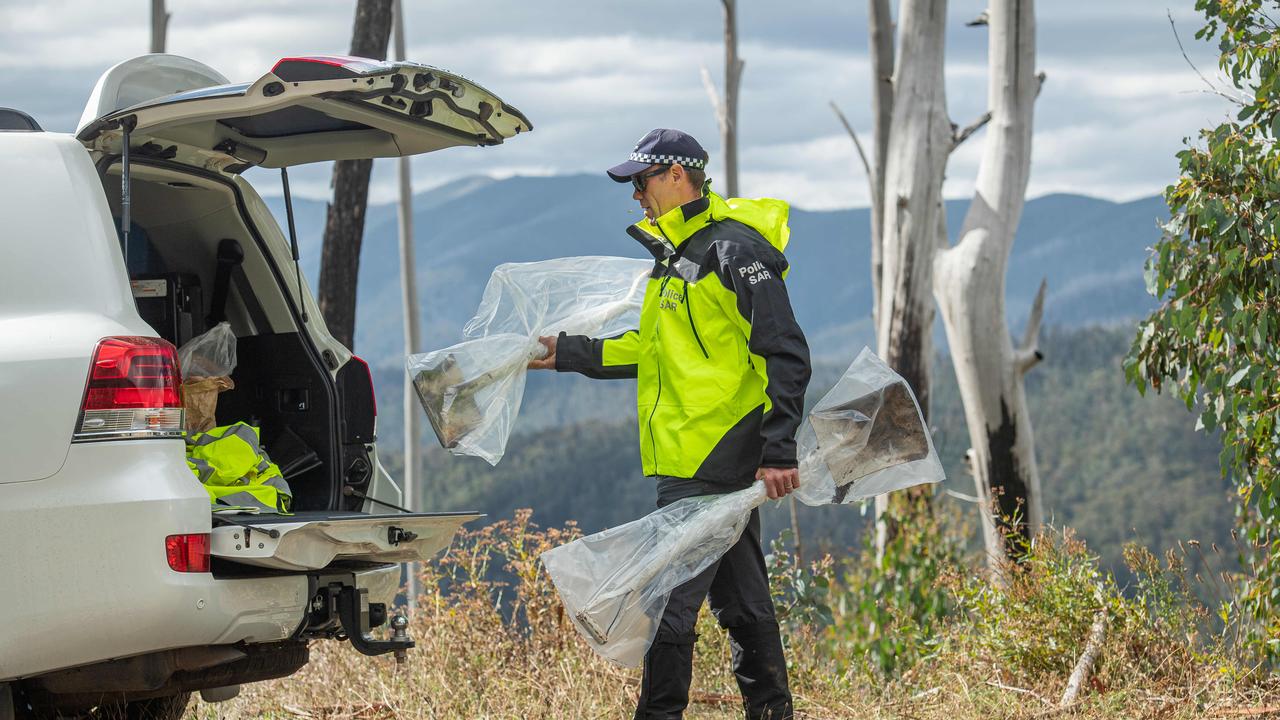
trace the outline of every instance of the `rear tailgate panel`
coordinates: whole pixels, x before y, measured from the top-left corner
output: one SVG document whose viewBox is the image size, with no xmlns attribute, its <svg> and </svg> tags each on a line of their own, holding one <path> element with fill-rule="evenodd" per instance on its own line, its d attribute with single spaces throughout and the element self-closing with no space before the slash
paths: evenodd
<svg viewBox="0 0 1280 720">
<path fill-rule="evenodd" d="M 465 523 L 483 516 L 468 512 L 369 515 L 346 512 L 306 512 L 288 516 L 268 515 L 215 515 L 210 553 L 215 557 L 242 564 L 288 571 L 320 570 L 340 561 L 385 563 L 413 562 L 427 560 L 448 546 L 458 529 Z"/>
</svg>

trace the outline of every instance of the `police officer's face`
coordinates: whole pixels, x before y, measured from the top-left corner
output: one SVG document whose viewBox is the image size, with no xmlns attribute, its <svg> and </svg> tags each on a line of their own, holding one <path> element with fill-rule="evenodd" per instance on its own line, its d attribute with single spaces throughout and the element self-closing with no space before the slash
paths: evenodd
<svg viewBox="0 0 1280 720">
<path fill-rule="evenodd" d="M 683 203 L 683 195 L 678 189 L 683 177 L 683 167 L 671 165 L 654 165 L 644 171 L 632 176 L 633 198 L 639 202 L 647 218 L 653 220 Z"/>
</svg>

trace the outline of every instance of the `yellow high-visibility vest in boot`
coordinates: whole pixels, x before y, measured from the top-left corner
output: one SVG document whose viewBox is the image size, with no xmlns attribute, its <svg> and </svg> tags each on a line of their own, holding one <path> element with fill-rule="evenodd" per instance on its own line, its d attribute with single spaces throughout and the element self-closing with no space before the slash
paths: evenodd
<svg viewBox="0 0 1280 720">
<path fill-rule="evenodd" d="M 272 463 L 260 445 L 259 429 L 242 422 L 189 435 L 187 439 L 187 464 L 206 489 L 215 508 L 240 508 L 272 513 L 288 514 L 292 499 L 289 487 L 277 465 Z"/>
</svg>

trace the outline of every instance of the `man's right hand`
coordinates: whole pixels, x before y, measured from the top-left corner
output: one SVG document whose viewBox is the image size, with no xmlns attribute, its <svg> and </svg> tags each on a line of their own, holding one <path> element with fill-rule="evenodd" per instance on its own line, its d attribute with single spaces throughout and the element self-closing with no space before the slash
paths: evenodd
<svg viewBox="0 0 1280 720">
<path fill-rule="evenodd" d="M 554 370 L 555 366 L 557 339 L 557 336 L 542 336 L 537 339 L 546 349 L 547 352 L 544 358 L 530 360 L 527 365 L 528 369 L 547 369 Z"/>
</svg>

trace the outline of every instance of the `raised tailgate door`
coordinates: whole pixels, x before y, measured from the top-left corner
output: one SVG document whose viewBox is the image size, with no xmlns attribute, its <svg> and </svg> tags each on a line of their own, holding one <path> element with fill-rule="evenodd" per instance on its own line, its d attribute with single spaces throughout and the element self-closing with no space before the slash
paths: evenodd
<svg viewBox="0 0 1280 720">
<path fill-rule="evenodd" d="M 100 81 L 76 134 L 79 140 L 93 150 L 109 155 L 120 153 L 124 129 L 129 127 L 131 151 L 146 156 L 232 173 L 254 166 L 277 168 L 322 161 L 414 155 L 460 145 L 495 145 L 531 127 L 526 117 L 481 86 L 458 75 L 434 67 L 406 62 L 382 62 L 352 57 L 314 56 L 285 58 L 254 83 L 216 84 L 217 73 L 186 59 L 169 56 L 145 56 L 112 68 Z M 167 85 L 155 78 L 159 74 L 173 86 L 189 89 L 132 102 Z M 168 79 L 180 62 L 189 71 L 178 79 Z"/>
</svg>

